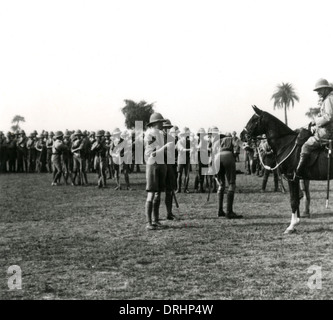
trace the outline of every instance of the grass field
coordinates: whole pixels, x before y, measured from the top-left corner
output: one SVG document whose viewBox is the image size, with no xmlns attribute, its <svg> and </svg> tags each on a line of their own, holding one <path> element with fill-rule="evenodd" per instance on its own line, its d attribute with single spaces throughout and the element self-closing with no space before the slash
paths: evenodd
<svg viewBox="0 0 333 320">
<path fill-rule="evenodd" d="M 179 210 L 174 207 L 174 214 L 180 217 L 179 221 L 167 221 L 164 201 L 161 206 L 160 215 L 167 229 L 146 232 L 144 211 L 145 197 L 145 175 L 134 173 L 130 175 L 133 191 L 114 191 L 115 181 L 108 180 L 109 189 L 96 189 L 97 179 L 94 174 L 89 174 L 88 178 L 91 185 L 86 187 L 59 186 L 51 188 L 51 176 L 47 174 L 1 174 L 0 179 L 0 235 L 0 299 L 333 299 L 333 224 L 333 208 L 325 209 L 326 182 L 311 182 L 311 219 L 302 220 L 295 234 L 287 235 L 282 234 L 290 222 L 289 194 L 273 193 L 273 179 L 270 175 L 266 193 L 260 193 L 261 177 L 237 174 L 237 192 L 235 196 L 234 212 L 245 215 L 243 220 L 228 220 L 217 217 L 216 193 L 211 195 L 210 201 L 206 203 L 207 194 L 178 194 Z M 7 268 L 12 265 L 18 265 L 22 271 L 22 290 L 9 290 Z M 315 265 L 322 268 L 322 289 L 312 289 L 308 288 L 309 268 Z M 191 173 L 190 185 L 193 191 L 194 173 Z M 243 162 L 237 165 L 243 170 Z"/>
</svg>

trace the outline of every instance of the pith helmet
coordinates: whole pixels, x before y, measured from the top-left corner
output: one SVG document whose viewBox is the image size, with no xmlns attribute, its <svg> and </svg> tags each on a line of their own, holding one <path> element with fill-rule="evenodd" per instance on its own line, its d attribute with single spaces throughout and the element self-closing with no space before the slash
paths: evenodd
<svg viewBox="0 0 333 320">
<path fill-rule="evenodd" d="M 54 135 L 54 138 L 58 138 L 63 136 L 63 132 L 61 131 L 56 131 Z M 50 135 L 51 137 L 51 132 Z"/>
<path fill-rule="evenodd" d="M 120 137 L 124 139 L 129 137 L 130 135 L 128 131 L 126 130 L 125 130 L 121 133 Z"/>
<path fill-rule="evenodd" d="M 204 128 L 200 128 L 197 133 L 198 134 L 205 134 L 206 133 Z"/>
<path fill-rule="evenodd" d="M 116 135 L 121 134 L 121 130 L 118 128 L 116 128 L 112 133 L 112 135 Z"/>
<path fill-rule="evenodd" d="M 212 127 L 208 129 L 208 133 L 212 133 L 213 135 L 213 133 L 218 134 L 219 133 L 219 129 L 215 126 Z"/>
<path fill-rule="evenodd" d="M 153 124 L 160 122 L 164 122 L 168 119 L 164 119 L 162 115 L 159 113 L 155 113 L 157 112 L 153 113 L 150 117 L 149 122 L 147 125 L 147 126 L 151 126 Z"/>
<path fill-rule="evenodd" d="M 173 126 L 171 123 L 171 121 L 167 119 L 167 121 L 166 119 L 164 123 L 163 124 L 163 128 L 172 128 Z"/>
<path fill-rule="evenodd" d="M 332 90 L 333 90 L 333 88 L 326 79 L 321 78 L 321 79 L 318 80 L 315 85 L 314 91 L 317 91 L 323 88 L 328 88 Z"/>
<path fill-rule="evenodd" d="M 98 130 L 96 133 L 96 137 L 100 137 L 104 136 L 104 130 Z"/>
<path fill-rule="evenodd" d="M 184 127 L 179 133 L 179 135 L 178 133 L 179 137 L 183 136 L 184 135 L 190 135 L 191 132 L 190 131 L 188 127 Z"/>
<path fill-rule="evenodd" d="M 22 128 L 20 131 L 20 134 L 25 134 L 25 132 Z"/>
<path fill-rule="evenodd" d="M 110 137 L 111 135 L 109 131 L 106 131 L 105 135 L 106 137 Z"/>
<path fill-rule="evenodd" d="M 78 136 L 82 136 L 82 134 L 81 129 L 80 131 L 79 129 L 75 131 L 74 135 Z"/>
</svg>

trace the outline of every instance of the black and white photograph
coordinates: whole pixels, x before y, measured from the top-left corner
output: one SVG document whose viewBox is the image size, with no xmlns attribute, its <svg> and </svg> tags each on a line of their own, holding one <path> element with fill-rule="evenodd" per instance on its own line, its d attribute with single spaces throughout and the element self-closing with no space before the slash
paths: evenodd
<svg viewBox="0 0 333 320">
<path fill-rule="evenodd" d="M 167 0 L 5 0 L 0 4 L 0 300 L 103 300 L 118 303 L 109 313 L 118 319 L 127 316 L 159 317 L 166 316 L 199 316 L 205 318 L 219 314 L 222 300 L 331 300 L 333 296 L 333 192 L 331 184 L 333 177 L 333 49 L 332 0 L 264 0 Z"/>
</svg>

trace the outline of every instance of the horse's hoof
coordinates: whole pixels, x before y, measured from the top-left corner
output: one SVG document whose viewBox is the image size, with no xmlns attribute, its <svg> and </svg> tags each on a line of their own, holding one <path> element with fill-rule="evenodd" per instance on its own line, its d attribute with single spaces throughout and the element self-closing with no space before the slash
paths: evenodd
<svg viewBox="0 0 333 320">
<path fill-rule="evenodd" d="M 296 229 L 288 230 L 287 228 L 284 233 L 285 234 L 291 234 L 296 233 Z"/>
<path fill-rule="evenodd" d="M 299 216 L 302 218 L 310 218 L 310 213 L 306 213 L 304 212 Z"/>
</svg>

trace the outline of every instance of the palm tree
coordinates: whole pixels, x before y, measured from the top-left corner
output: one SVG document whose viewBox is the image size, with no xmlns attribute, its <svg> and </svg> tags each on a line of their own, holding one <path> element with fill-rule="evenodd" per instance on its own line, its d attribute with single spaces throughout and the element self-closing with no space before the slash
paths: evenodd
<svg viewBox="0 0 333 320">
<path fill-rule="evenodd" d="M 14 123 L 16 124 L 11 127 L 13 131 L 19 130 L 20 128 L 19 123 L 21 122 L 25 122 L 25 118 L 19 115 L 18 115 L 14 116 L 14 117 L 12 121 L 12 123 Z"/>
<path fill-rule="evenodd" d="M 295 90 L 292 85 L 293 84 L 287 83 L 283 83 L 282 81 L 282 84 L 277 85 L 276 92 L 272 95 L 271 100 L 274 99 L 274 106 L 273 104 L 274 109 L 276 108 L 280 109 L 284 109 L 285 120 L 285 124 L 288 125 L 287 114 L 287 109 L 289 109 L 290 104 L 293 108 L 294 107 L 295 101 L 299 102 L 299 98 L 295 92 Z"/>
</svg>

